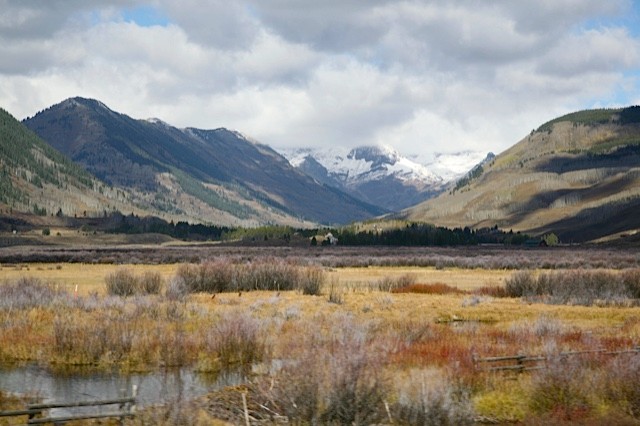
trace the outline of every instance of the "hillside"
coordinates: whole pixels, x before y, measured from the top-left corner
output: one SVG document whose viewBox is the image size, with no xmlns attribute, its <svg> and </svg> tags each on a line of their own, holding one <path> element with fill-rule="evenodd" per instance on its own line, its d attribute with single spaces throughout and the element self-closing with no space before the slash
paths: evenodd
<svg viewBox="0 0 640 426">
<path fill-rule="evenodd" d="M 539 234 L 554 232 L 565 242 L 577 242 L 620 237 L 640 231 L 640 216 L 636 213 L 640 204 L 640 106 L 618 109 L 581 111 L 561 117 L 544 124 L 525 138 L 461 181 L 454 188 L 438 197 L 408 209 L 398 216 L 403 219 L 425 221 L 449 227 L 497 227 Z"/>
<path fill-rule="evenodd" d="M 251 141 L 239 133 L 225 129 L 208 130 L 176 128 L 157 119 L 138 120 L 111 110 L 99 101 L 74 97 L 51 107 L 24 122 L 31 129 L 51 145 L 109 184 L 133 193 L 136 204 L 151 211 L 159 212 L 163 217 L 178 216 L 188 220 L 234 226 L 254 226 L 267 223 L 289 224 L 303 226 L 314 222 L 334 224 L 367 218 L 379 214 L 383 211 L 327 186 L 321 185 L 308 176 L 294 169 L 284 158 L 267 146 Z"/>
<path fill-rule="evenodd" d="M 121 209 L 133 209 L 124 192 L 115 190 L 92 176 L 65 156 L 45 143 L 22 124 L 4 110 L 0 109 L 0 212 L 4 216 L 13 211 L 31 212 L 38 216 L 81 216 L 89 212 L 93 213 Z"/>
</svg>

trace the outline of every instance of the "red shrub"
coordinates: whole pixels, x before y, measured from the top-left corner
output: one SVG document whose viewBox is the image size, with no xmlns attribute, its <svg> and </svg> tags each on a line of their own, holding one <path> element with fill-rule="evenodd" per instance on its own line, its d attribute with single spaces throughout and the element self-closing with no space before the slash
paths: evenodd
<svg viewBox="0 0 640 426">
<path fill-rule="evenodd" d="M 443 295 L 446 294 L 466 294 L 467 292 L 452 286 L 442 283 L 434 283 L 430 284 L 412 284 L 408 285 L 398 288 L 392 290 L 392 293 L 408 293 L 431 294 Z"/>
</svg>

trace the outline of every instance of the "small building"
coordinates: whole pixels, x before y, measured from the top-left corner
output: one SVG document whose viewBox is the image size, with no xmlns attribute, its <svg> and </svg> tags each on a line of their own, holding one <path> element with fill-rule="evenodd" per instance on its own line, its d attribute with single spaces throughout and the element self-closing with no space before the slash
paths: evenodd
<svg viewBox="0 0 640 426">
<path fill-rule="evenodd" d="M 328 233 L 325 237 L 325 241 L 329 241 L 327 242 L 331 245 L 337 245 L 338 243 L 338 238 L 334 237 L 332 233 Z"/>
</svg>

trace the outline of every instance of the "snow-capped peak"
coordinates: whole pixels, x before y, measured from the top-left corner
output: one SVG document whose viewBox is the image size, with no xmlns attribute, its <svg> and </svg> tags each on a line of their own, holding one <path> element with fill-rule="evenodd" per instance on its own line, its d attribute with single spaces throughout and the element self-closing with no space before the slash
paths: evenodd
<svg viewBox="0 0 640 426">
<path fill-rule="evenodd" d="M 151 124 L 155 124 L 160 125 L 167 127 L 171 126 L 170 125 L 164 121 L 160 119 L 155 117 L 150 117 L 152 118 L 147 118 L 145 121 Z"/>
<path fill-rule="evenodd" d="M 393 176 L 402 181 L 409 181 L 426 185 L 430 185 L 441 182 L 442 178 L 422 165 L 403 156 L 394 149 L 387 146 L 362 146 L 350 150 L 343 148 L 332 148 L 327 150 L 306 148 L 287 150 L 282 150 L 281 154 L 286 157 L 294 167 L 299 167 L 306 161 L 311 158 L 324 167 L 329 174 L 346 185 L 360 184 L 368 181 L 379 180 L 389 176 Z"/>
<path fill-rule="evenodd" d="M 311 148 L 285 149 L 279 151 L 290 163 L 320 182 L 347 192 L 365 201 L 393 211 L 397 211 L 416 204 L 439 193 L 446 188 L 447 183 L 462 176 L 484 159 L 484 154 L 473 152 L 467 152 L 456 154 L 433 154 L 421 158 L 417 156 L 407 157 L 388 146 L 362 146 L 352 149 L 336 147 L 323 149 Z"/>
</svg>

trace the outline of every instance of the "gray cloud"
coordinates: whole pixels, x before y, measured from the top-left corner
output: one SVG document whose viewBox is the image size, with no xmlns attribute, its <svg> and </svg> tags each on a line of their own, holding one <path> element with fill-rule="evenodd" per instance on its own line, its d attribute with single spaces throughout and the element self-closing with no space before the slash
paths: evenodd
<svg viewBox="0 0 640 426">
<path fill-rule="evenodd" d="M 248 6 L 242 2 L 223 0 L 183 0 L 179 1 L 169 0 L 163 0 L 159 3 L 172 20 L 185 31 L 194 42 L 200 43 L 225 50 L 250 49 L 260 32 L 260 22 L 250 15 Z"/>
<path fill-rule="evenodd" d="M 273 146 L 352 146 L 369 143 L 386 143 L 412 154 L 469 149 L 501 151 L 544 121 L 574 109 L 619 103 L 621 87 L 629 100 L 638 99 L 636 80 L 640 66 L 640 41 L 629 30 L 611 22 L 634 7 L 630 0 L 494 1 L 329 0 L 321 2 L 237 0 L 232 1 L 168 0 L 48 0 L 22 1 L 0 0 L 0 96 L 6 109 L 22 118 L 65 98 L 78 95 L 98 98 L 113 108 L 136 117 L 156 116 L 179 126 L 232 127 Z M 170 21 L 167 26 L 143 26 L 123 20 L 123 8 L 151 6 Z"/>
</svg>

